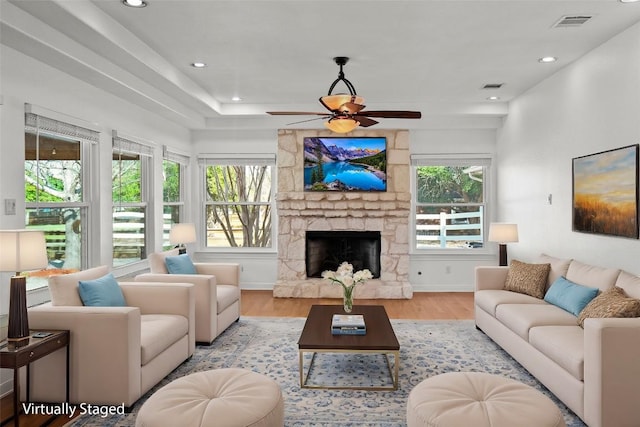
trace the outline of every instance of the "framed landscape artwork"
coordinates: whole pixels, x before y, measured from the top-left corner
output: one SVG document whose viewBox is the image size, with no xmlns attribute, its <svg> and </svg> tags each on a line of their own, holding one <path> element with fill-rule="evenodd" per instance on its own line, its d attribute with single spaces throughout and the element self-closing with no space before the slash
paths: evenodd
<svg viewBox="0 0 640 427">
<path fill-rule="evenodd" d="M 638 239 L 638 151 L 639 145 L 637 144 L 579 157 L 573 159 L 573 231 Z"/>
<path fill-rule="evenodd" d="M 348 191 L 373 192 L 386 191 L 387 187 L 386 162 L 386 137 L 305 137 L 303 141 L 304 145 L 304 191 Z"/>
</svg>

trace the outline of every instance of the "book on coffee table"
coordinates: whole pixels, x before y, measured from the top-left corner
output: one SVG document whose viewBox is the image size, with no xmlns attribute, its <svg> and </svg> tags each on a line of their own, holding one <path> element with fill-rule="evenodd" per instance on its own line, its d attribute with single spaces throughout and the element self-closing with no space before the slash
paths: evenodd
<svg viewBox="0 0 640 427">
<path fill-rule="evenodd" d="M 334 314 L 332 317 L 332 321 L 331 330 L 333 335 L 362 335 L 366 334 L 366 326 L 363 315 L 348 315 Z"/>
</svg>

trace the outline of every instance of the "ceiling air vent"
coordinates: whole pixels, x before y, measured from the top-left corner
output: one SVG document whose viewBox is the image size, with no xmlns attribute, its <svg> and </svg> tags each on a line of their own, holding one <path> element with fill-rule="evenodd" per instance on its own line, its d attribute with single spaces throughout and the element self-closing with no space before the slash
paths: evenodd
<svg viewBox="0 0 640 427">
<path fill-rule="evenodd" d="M 573 28 L 581 26 L 592 18 L 592 16 L 582 15 L 576 15 L 572 16 L 564 16 L 557 21 L 551 28 Z"/>
<path fill-rule="evenodd" d="M 483 89 L 499 89 L 502 87 L 503 83 L 491 83 L 489 84 L 485 84 L 483 87 Z"/>
</svg>

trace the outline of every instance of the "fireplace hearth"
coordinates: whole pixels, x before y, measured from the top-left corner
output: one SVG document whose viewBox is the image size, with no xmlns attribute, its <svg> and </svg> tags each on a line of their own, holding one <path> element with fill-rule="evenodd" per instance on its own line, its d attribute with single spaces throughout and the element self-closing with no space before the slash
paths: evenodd
<svg viewBox="0 0 640 427">
<path fill-rule="evenodd" d="M 307 277 L 321 277 L 321 273 L 326 270 L 335 271 L 341 263 L 345 261 L 351 263 L 356 271 L 364 269 L 370 270 L 374 278 L 380 278 L 380 265 L 381 233 L 377 231 L 306 231 L 305 259 L 306 273 Z"/>
</svg>

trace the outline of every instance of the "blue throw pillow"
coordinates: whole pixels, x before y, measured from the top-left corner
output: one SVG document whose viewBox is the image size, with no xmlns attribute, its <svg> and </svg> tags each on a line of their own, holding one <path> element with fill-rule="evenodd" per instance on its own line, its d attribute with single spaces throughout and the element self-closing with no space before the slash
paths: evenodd
<svg viewBox="0 0 640 427">
<path fill-rule="evenodd" d="M 196 269 L 190 257 L 186 254 L 175 256 L 165 258 L 165 262 L 167 269 L 170 274 L 197 274 Z"/>
<path fill-rule="evenodd" d="M 576 316 L 578 316 L 587 304 L 598 295 L 599 289 L 583 286 L 572 282 L 563 277 L 559 277 L 551 286 L 545 295 L 544 300 L 549 303 L 555 305 Z"/>
<path fill-rule="evenodd" d="M 112 273 L 108 274 L 98 279 L 85 281 L 79 281 L 79 292 L 81 300 L 85 306 L 102 306 L 106 307 L 127 306 L 121 289 Z"/>
</svg>

